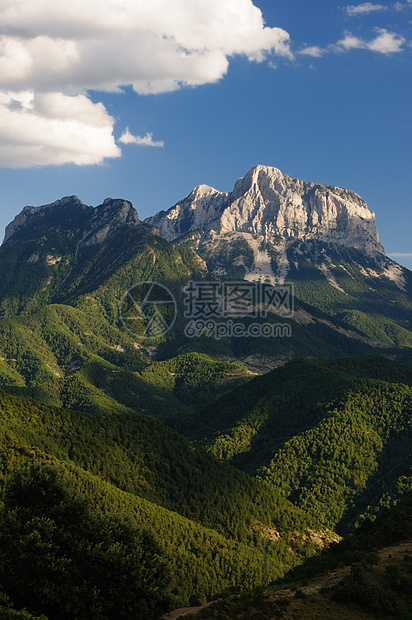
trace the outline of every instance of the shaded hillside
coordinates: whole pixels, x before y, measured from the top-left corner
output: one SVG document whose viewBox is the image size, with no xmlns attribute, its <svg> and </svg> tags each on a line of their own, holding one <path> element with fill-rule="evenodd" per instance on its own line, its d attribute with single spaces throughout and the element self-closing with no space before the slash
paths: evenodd
<svg viewBox="0 0 412 620">
<path fill-rule="evenodd" d="M 134 414 L 89 415 L 66 411 L 0 392 L 0 461 L 3 474 L 32 459 L 57 461 L 76 479 L 78 488 L 88 495 L 94 505 L 106 510 L 118 510 L 135 515 L 138 522 L 156 530 L 175 573 L 175 595 L 183 602 L 191 596 L 208 597 L 230 586 L 257 585 L 263 581 L 262 555 L 268 538 L 273 539 L 268 568 L 272 577 L 280 575 L 302 558 L 315 552 L 321 539 L 334 537 L 324 528 L 320 529 L 315 521 L 269 486 L 225 464 L 220 463 L 201 449 L 193 449 L 187 441 L 151 417 Z M 319 532 L 313 539 L 306 532 Z"/>
<path fill-rule="evenodd" d="M 346 530 L 362 516 L 410 492 L 412 479 L 410 452 L 412 424 L 412 372 L 410 368 L 381 358 L 352 358 L 332 360 L 297 360 L 252 381 L 218 400 L 213 406 L 170 422 L 181 432 L 203 445 L 219 459 L 228 461 L 279 489 L 287 497 L 330 527 Z"/>
<path fill-rule="evenodd" d="M 406 620 L 412 616 L 412 572 L 411 501 L 409 500 L 393 509 L 382 511 L 374 523 L 367 522 L 351 536 L 311 559 L 268 588 L 226 597 L 219 601 L 194 610 L 177 610 L 166 617 L 171 620 L 182 617 L 203 619 L 218 617 L 226 620 L 237 619 L 245 620 L 263 618 L 269 619 L 280 618 L 287 619 L 306 618 L 313 620 L 374 620 L 378 618 L 397 618 Z"/>
</svg>

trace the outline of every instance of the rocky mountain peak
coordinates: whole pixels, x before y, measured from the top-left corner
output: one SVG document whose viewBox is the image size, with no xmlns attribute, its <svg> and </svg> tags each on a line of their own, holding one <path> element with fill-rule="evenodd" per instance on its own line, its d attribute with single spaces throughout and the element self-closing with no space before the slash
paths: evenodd
<svg viewBox="0 0 412 620">
<path fill-rule="evenodd" d="M 283 190 L 283 178 L 284 176 L 280 170 L 276 168 L 260 165 L 258 165 L 251 168 L 245 176 L 237 180 L 231 193 L 232 200 L 236 200 L 245 194 L 251 192 L 255 194 L 260 193 L 266 194 L 269 187 L 269 178 L 272 185 L 277 185 L 279 190 Z"/>
<path fill-rule="evenodd" d="M 194 202 L 202 199 L 208 197 L 218 194 L 220 194 L 220 192 L 214 188 L 210 186 L 202 184 L 194 188 L 187 198 L 191 198 Z"/>
<path fill-rule="evenodd" d="M 203 185 L 196 188 L 184 199 L 165 212 L 161 212 L 145 221 L 167 240 L 190 243 L 199 256 L 204 260 L 209 270 L 218 276 L 227 276 L 252 280 L 261 279 L 281 283 L 302 263 L 315 265 L 332 286 L 338 286 L 330 274 L 333 261 L 350 260 L 376 265 L 378 270 L 387 269 L 387 274 L 392 273 L 379 238 L 374 214 L 357 193 L 339 187 L 323 185 L 292 178 L 273 167 L 258 165 L 250 169 L 245 176 L 237 180 L 231 193 L 224 193 Z M 404 284 L 398 278 L 400 287 Z"/>
<path fill-rule="evenodd" d="M 160 213 L 146 221 L 157 228 L 160 235 L 172 241 L 189 232 L 199 231 L 203 234 L 211 232 L 217 233 L 236 232 L 262 236 L 265 241 L 294 240 L 306 241 L 311 239 L 357 249 L 371 255 L 384 252 L 379 240 L 374 214 L 357 194 L 343 188 L 321 185 L 292 178 L 273 167 L 259 165 L 252 168 L 244 177 L 237 180 L 231 193 L 222 193 L 207 186 L 200 186 L 194 189 L 189 196 L 165 212 Z"/>
<path fill-rule="evenodd" d="M 191 231 L 196 230 L 208 230 L 213 224 L 220 213 L 226 205 L 228 194 L 220 192 L 212 187 L 205 185 L 199 185 L 193 189 L 188 196 L 166 212 L 162 211 L 152 217 L 147 218 L 144 222 L 153 227 L 158 231 L 159 235 L 170 241 L 174 240 Z"/>
<path fill-rule="evenodd" d="M 101 243 L 113 232 L 125 227 L 139 225 L 140 221 L 137 212 L 130 201 L 119 199 L 106 198 L 103 203 L 94 209 L 93 215 L 88 224 L 81 240 L 81 245 L 88 246 Z"/>
<path fill-rule="evenodd" d="M 77 196 L 73 195 L 64 197 L 52 203 L 36 207 L 32 206 L 25 206 L 21 212 L 17 215 L 11 223 L 6 226 L 3 244 L 12 244 L 25 237 L 44 232 L 51 229 L 75 229 L 84 225 L 90 217 L 93 208 L 84 205 Z"/>
<path fill-rule="evenodd" d="M 131 202 L 121 199 L 106 198 L 102 204 L 96 207 L 87 206 L 76 196 L 66 196 L 55 202 L 37 207 L 31 206 L 26 206 L 5 229 L 5 234 L 3 245 L 11 245 L 22 239 L 51 231 L 67 232 L 77 240 L 80 246 L 88 246 L 103 242 L 108 235 L 124 227 L 140 225 L 139 217 Z"/>
</svg>

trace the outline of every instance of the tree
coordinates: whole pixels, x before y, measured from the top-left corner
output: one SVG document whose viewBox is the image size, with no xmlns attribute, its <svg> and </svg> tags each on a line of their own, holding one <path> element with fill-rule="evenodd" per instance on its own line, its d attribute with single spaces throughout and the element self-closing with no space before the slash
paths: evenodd
<svg viewBox="0 0 412 620">
<path fill-rule="evenodd" d="M 149 531 L 138 528 L 134 522 L 120 514 L 103 514 L 92 509 L 87 500 L 72 489 L 61 468 L 54 465 L 34 462 L 10 475 L 5 485 L 3 507 L 0 513 L 0 584 L 16 606 L 24 606 L 33 613 L 44 613 L 52 620 L 98 620 L 125 619 L 148 620 L 158 618 L 168 609 L 170 604 L 168 568 L 163 559 L 157 541 Z"/>
</svg>

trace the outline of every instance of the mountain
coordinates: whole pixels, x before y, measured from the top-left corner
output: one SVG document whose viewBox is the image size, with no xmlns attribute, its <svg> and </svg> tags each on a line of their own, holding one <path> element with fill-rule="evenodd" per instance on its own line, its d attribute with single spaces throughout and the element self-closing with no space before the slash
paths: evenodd
<svg viewBox="0 0 412 620">
<path fill-rule="evenodd" d="M 279 248 L 297 239 L 307 242 L 312 240 L 358 249 L 372 256 L 384 254 L 375 224 L 375 217 L 366 204 L 356 193 L 341 188 L 316 184 L 289 177 L 276 168 L 258 165 L 254 167 L 242 178 L 238 179 L 231 193 L 222 193 L 205 185 L 198 186 L 183 200 L 170 209 L 145 220 L 149 224 L 157 227 L 161 236 L 171 241 L 189 233 L 201 231 L 203 235 L 219 236 L 225 233 L 236 232 L 262 237 L 263 241 L 275 243 Z"/>
<path fill-rule="evenodd" d="M 225 279 L 269 282 L 279 287 L 286 282 L 294 285 L 295 298 L 317 308 L 359 330 L 372 340 L 387 345 L 411 347 L 412 273 L 387 257 L 379 240 L 374 214 L 356 193 L 342 188 L 316 184 L 291 178 L 274 167 L 256 166 L 236 182 L 232 193 L 223 193 L 203 185 L 196 188 L 184 199 L 168 210 L 144 221 L 154 227 L 162 237 L 180 246 L 187 245 L 193 248 L 214 276 Z M 296 313 L 295 317 L 298 322 L 305 319 L 304 315 Z M 311 311 L 305 322 L 311 322 Z"/>
<path fill-rule="evenodd" d="M 74 195 L 40 207 L 26 207 L 7 228 L 0 255 L 0 385 L 17 393 L 41 399 L 50 404 L 86 411 L 124 411 L 124 407 L 165 418 L 193 406 L 225 389 L 224 373 L 239 372 L 228 367 L 213 388 L 206 387 L 211 362 L 188 357 L 196 371 L 184 396 L 181 386 L 188 364 L 178 357 L 193 352 L 246 366 L 251 372 L 265 372 L 294 358 L 378 354 L 408 362 L 412 360 L 410 273 L 385 257 L 374 222 L 374 216 L 359 197 L 351 192 L 291 179 L 274 168 L 258 166 L 236 183 L 233 193 L 224 195 L 202 185 L 177 206 L 142 223 L 130 201 L 108 198 L 98 207 L 86 206 Z M 286 327 L 288 337 L 210 337 L 200 329 L 193 338 L 187 335 L 185 286 L 190 282 L 226 282 L 230 276 L 245 277 L 250 285 L 260 277 L 256 265 L 267 271 L 272 282 L 280 283 L 278 246 L 282 248 L 284 274 L 294 291 L 293 306 L 287 316 L 279 316 L 275 308 L 261 316 L 258 304 L 253 308 L 255 317 L 241 319 L 244 326 L 256 324 Z M 167 287 L 177 302 L 177 316 L 173 327 L 162 337 L 145 341 L 125 329 L 119 317 L 119 304 L 131 286 L 144 281 L 158 282 Z M 160 375 L 151 364 L 176 358 L 175 367 Z M 403 273 L 396 282 L 384 274 Z M 164 380 L 165 376 L 177 378 L 177 385 Z M 218 323 L 231 322 L 224 315 Z M 162 383 L 154 387 L 152 376 Z"/>
<path fill-rule="evenodd" d="M 412 490 L 410 451 L 412 432 L 412 368 L 384 358 L 365 357 L 355 358 L 295 360 L 264 375 L 260 376 L 224 395 L 212 405 L 170 421 L 177 430 L 221 460 L 227 462 L 274 487 L 291 501 L 316 518 L 325 526 L 345 536 L 365 515 L 374 515 L 379 508 L 410 494 Z"/>
<path fill-rule="evenodd" d="M 101 243 L 115 231 L 127 227 L 137 227 L 140 222 L 136 211 L 130 202 L 125 200 L 106 198 L 102 204 L 94 208 L 83 204 L 77 196 L 67 196 L 53 203 L 38 207 L 26 206 L 6 228 L 3 243 L 6 247 L 26 238 L 48 232 L 52 229 L 68 236 L 77 244 L 75 248 L 88 246 Z M 33 257 L 31 262 L 36 262 L 37 258 Z"/>
<path fill-rule="evenodd" d="M 2 476 L 32 460 L 56 463 L 98 510 L 131 513 L 139 524 L 154 530 L 173 569 L 175 603 L 201 602 L 229 588 L 256 587 L 268 577 L 275 578 L 325 545 L 386 505 L 391 506 L 410 493 L 410 447 L 411 369 L 397 360 L 411 361 L 411 274 L 385 257 L 371 212 L 355 193 L 289 179 L 274 169 L 257 167 L 227 195 L 202 186 L 180 203 L 174 218 L 164 213 L 142 223 L 130 201 L 109 198 L 96 207 L 86 206 L 74 195 L 40 207 L 26 207 L 7 228 L 0 254 L 0 470 Z M 246 308 L 240 317 L 221 312 L 210 325 L 205 322 L 202 291 L 228 292 L 233 282 L 235 294 L 244 286 Z M 145 304 L 164 321 L 168 331 L 145 337 L 136 325 L 143 320 Z M 221 333 L 233 325 L 273 330 L 273 336 Z M 197 287 L 201 291 L 198 321 L 187 311 Z M 152 283 L 158 284 L 170 297 L 151 299 Z M 144 283 L 144 302 L 132 296 L 137 284 Z M 158 310 L 173 299 L 168 315 Z M 259 297 L 263 290 L 271 294 L 271 303 Z"/>
</svg>

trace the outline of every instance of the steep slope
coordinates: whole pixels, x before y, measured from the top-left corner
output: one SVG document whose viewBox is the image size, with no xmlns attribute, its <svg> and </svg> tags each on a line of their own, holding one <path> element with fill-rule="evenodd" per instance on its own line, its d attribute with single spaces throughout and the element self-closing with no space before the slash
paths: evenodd
<svg viewBox="0 0 412 620">
<path fill-rule="evenodd" d="M 174 569 L 175 591 L 179 601 L 184 602 L 191 596 L 210 597 L 227 587 L 254 587 L 263 581 L 262 556 L 267 539 L 273 539 L 269 562 L 270 575 L 274 578 L 317 549 L 319 542 L 311 542 L 312 533 L 316 531 L 322 539 L 333 538 L 333 534 L 324 528 L 320 531 L 315 520 L 293 505 L 270 487 L 225 464 L 220 463 L 200 449 L 195 449 L 184 439 L 151 417 L 131 414 L 97 416 L 70 412 L 0 392 L 0 469 L 2 475 L 33 459 L 60 462 L 81 490 L 100 508 L 134 514 L 138 522 L 155 530 Z"/>
<path fill-rule="evenodd" d="M 31 313 L 48 303 L 66 303 L 91 306 L 92 299 L 86 295 L 94 291 L 99 293 L 99 309 L 117 318 L 119 299 L 131 285 L 142 280 L 187 280 L 199 267 L 197 258 L 192 252 L 180 251 L 158 237 L 152 235 L 148 227 L 140 223 L 136 211 L 128 201 L 107 199 L 98 207 L 87 207 L 76 197 L 68 197 L 43 207 L 26 207 L 6 229 L 6 240 L 0 248 L 0 267 L 4 276 L 0 283 L 0 316 L 7 316 L 23 313 Z M 107 288 L 109 295 L 101 295 Z M 113 309 L 113 296 L 116 300 Z"/>
<path fill-rule="evenodd" d="M 264 372 L 295 357 L 370 354 L 379 343 L 379 334 L 369 340 L 360 329 L 295 299 L 293 317 L 281 319 L 288 328 L 288 337 L 230 337 L 218 338 L 201 335 L 188 338 L 184 289 L 190 280 L 210 282 L 210 276 L 191 247 L 176 246 L 156 235 L 145 224 L 140 224 L 135 209 L 126 201 L 108 199 L 97 208 L 85 206 L 74 196 L 43 207 L 26 207 L 7 229 L 6 241 L 0 249 L 0 268 L 4 276 L 0 283 L 0 385 L 14 392 L 28 395 L 58 406 L 93 412 L 123 411 L 127 407 L 139 412 L 164 417 L 204 402 L 206 391 L 212 399 L 216 388 L 225 390 L 223 377 L 221 387 L 205 387 L 211 366 L 200 380 L 201 368 L 196 357 L 185 358 L 185 373 L 190 359 L 192 380 L 184 389 L 170 380 L 155 387 L 151 378 L 154 370 L 141 374 L 154 356 L 165 361 L 183 353 L 197 352 L 244 364 L 254 372 Z M 129 287 L 141 281 L 159 282 L 167 287 L 177 301 L 177 317 L 173 328 L 162 338 L 143 341 L 124 328 L 119 317 L 119 304 Z M 268 316 L 244 321 L 246 325 L 254 322 L 269 323 L 276 329 L 280 317 L 271 311 Z M 391 350 L 389 337 L 379 350 L 384 355 L 401 355 L 401 350 Z M 170 368 L 166 373 L 169 379 L 181 371 Z M 226 367 L 227 376 L 240 371 Z M 182 404 L 177 393 L 185 393 Z M 398 313 L 406 312 L 400 303 Z M 155 371 L 156 382 L 161 376 Z"/>
<path fill-rule="evenodd" d="M 370 514 L 381 505 L 385 505 L 411 492 L 412 476 L 410 458 L 412 395 L 412 372 L 410 368 L 381 358 L 352 358 L 331 360 L 296 360 L 261 377 L 256 378 L 199 412 L 170 422 L 180 431 L 203 445 L 218 458 L 229 462 L 281 490 L 284 495 L 339 533 L 346 532 L 366 513 Z"/>
<path fill-rule="evenodd" d="M 95 208 L 83 204 L 77 196 L 67 196 L 53 203 L 39 207 L 27 206 L 22 210 L 6 228 L 3 243 L 4 247 L 9 247 L 19 241 L 46 233 L 53 229 L 70 238 L 80 247 L 94 245 L 102 242 L 119 228 L 136 227 L 140 224 L 137 213 L 130 202 L 120 199 L 106 198 L 104 202 Z"/>
<path fill-rule="evenodd" d="M 195 188 L 189 196 L 167 211 L 145 220 L 149 224 L 158 228 L 161 235 L 170 241 L 195 231 L 221 233 L 237 231 L 262 236 L 266 242 L 280 237 L 286 240 L 298 238 L 303 241 L 316 240 L 358 249 L 372 255 L 385 252 L 379 241 L 373 213 L 358 195 L 342 188 L 318 185 L 291 178 L 275 168 L 264 166 L 255 166 L 242 178 L 238 180 L 230 194 L 223 194 L 204 185 Z"/>
</svg>

